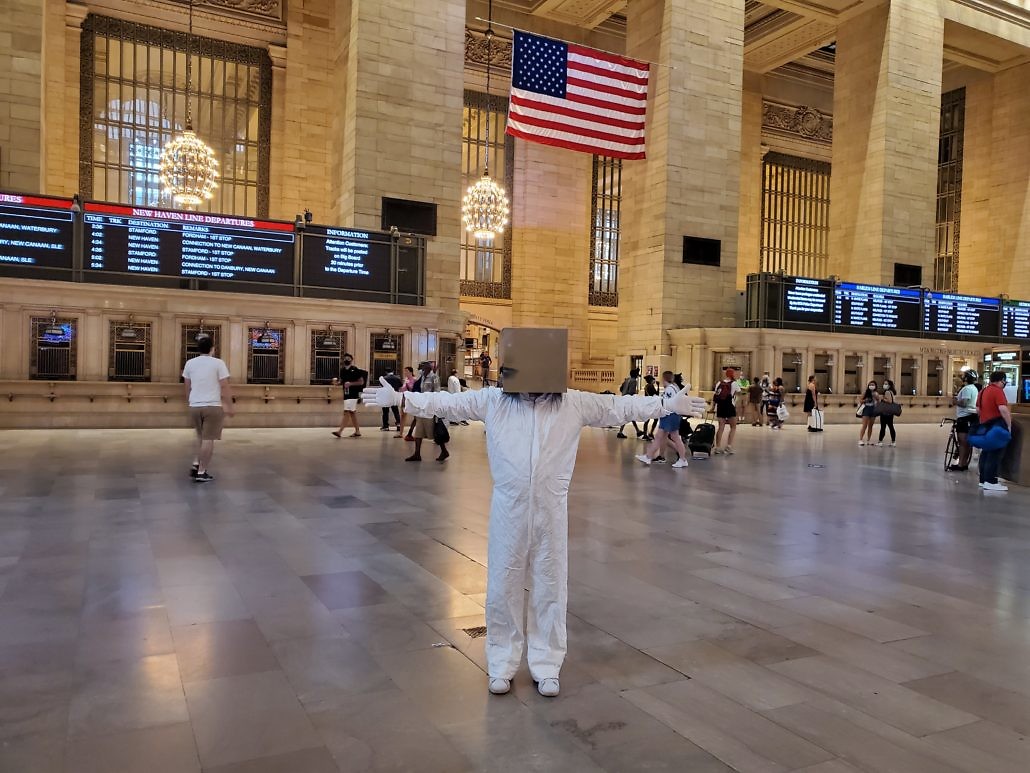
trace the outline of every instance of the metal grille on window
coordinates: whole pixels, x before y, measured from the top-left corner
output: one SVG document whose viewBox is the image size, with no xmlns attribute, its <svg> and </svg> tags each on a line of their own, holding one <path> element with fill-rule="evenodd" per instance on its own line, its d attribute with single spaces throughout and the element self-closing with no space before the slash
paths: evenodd
<svg viewBox="0 0 1030 773">
<path fill-rule="evenodd" d="M 80 190 L 91 198 L 141 206 L 170 207 L 172 198 L 162 192 L 158 169 L 162 146 L 186 124 L 186 34 L 90 14 L 84 25 L 81 45 L 80 138 Z M 200 207 L 206 211 L 252 216 L 267 216 L 271 106 L 271 62 L 265 50 L 195 36 L 191 45 L 193 81 L 193 124 L 197 132 L 214 150 L 220 166 L 219 184 L 213 199 Z"/>
<path fill-rule="evenodd" d="M 462 182 L 464 189 L 479 180 L 483 173 L 484 149 L 486 144 L 487 100 L 490 99 L 489 164 L 492 176 L 501 181 L 508 192 L 513 189 L 514 144 L 512 138 L 504 134 L 508 106 L 503 98 L 466 90 L 463 118 L 462 157 Z M 511 224 L 508 229 L 490 242 L 475 239 L 468 231 L 462 231 L 460 276 L 462 295 L 479 297 L 511 298 Z"/>
<path fill-rule="evenodd" d="M 346 346 L 346 333 L 330 329 L 324 330 L 311 331 L 311 361 L 310 384 L 331 384 L 332 380 L 339 375 L 341 358 Z"/>
<path fill-rule="evenodd" d="M 828 273 L 830 163 L 773 152 L 768 152 L 763 159 L 762 216 L 760 251 L 760 271 L 765 272 L 784 272 L 791 275 L 822 277 Z"/>
<path fill-rule="evenodd" d="M 959 235 L 963 160 L 965 89 L 961 88 L 942 95 L 941 104 L 937 189 L 936 238 L 936 248 L 934 286 L 937 291 L 955 291 L 958 287 L 959 259 Z"/>
<path fill-rule="evenodd" d="M 131 320 L 110 322 L 110 341 L 108 357 L 108 381 L 146 382 L 151 380 L 151 323 L 147 322 L 142 323 Z"/>
<path fill-rule="evenodd" d="M 589 304 L 596 306 L 618 306 L 617 288 L 620 224 L 622 160 L 594 155 L 593 160 L 592 187 L 592 200 Z"/>
<path fill-rule="evenodd" d="M 369 384 L 378 385 L 378 379 L 391 371 L 399 375 L 403 365 L 402 354 L 404 350 L 403 343 L 403 336 L 386 333 L 387 334 L 372 334 L 370 338 L 372 357 L 369 379 Z M 447 380 L 442 376 L 443 381 Z"/>
<path fill-rule="evenodd" d="M 31 318 L 31 341 L 29 378 L 36 380 L 76 380 L 76 346 L 75 341 L 77 324 L 74 319 L 62 319 L 55 316 Z"/>
<path fill-rule="evenodd" d="M 207 337 L 212 340 L 213 350 L 217 353 L 220 337 L 220 327 L 205 326 L 202 321 L 196 325 L 182 325 L 182 335 L 180 366 L 179 370 L 180 374 L 187 361 L 199 355 L 198 341 L 203 337 Z"/>
<path fill-rule="evenodd" d="M 248 355 L 248 383 L 259 384 L 284 384 L 284 359 L 285 330 L 276 328 L 249 328 Z"/>
</svg>

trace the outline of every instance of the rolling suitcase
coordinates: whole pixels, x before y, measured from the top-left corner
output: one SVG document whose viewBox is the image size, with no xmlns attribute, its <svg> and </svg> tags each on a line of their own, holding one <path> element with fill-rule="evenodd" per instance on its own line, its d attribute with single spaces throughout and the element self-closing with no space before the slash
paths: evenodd
<svg viewBox="0 0 1030 773">
<path fill-rule="evenodd" d="M 714 423 L 706 421 L 694 427 L 688 442 L 688 449 L 693 457 L 702 454 L 711 456 L 716 434 L 716 429 Z"/>
</svg>

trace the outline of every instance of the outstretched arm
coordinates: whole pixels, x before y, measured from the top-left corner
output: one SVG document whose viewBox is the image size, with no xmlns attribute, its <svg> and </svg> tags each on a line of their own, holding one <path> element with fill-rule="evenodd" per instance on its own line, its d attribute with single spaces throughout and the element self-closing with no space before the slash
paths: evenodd
<svg viewBox="0 0 1030 773">
<path fill-rule="evenodd" d="M 706 405 L 702 398 L 688 396 L 689 384 L 686 388 L 667 400 L 660 397 L 599 395 L 581 392 L 570 393 L 575 395 L 584 426 L 604 427 L 609 426 L 617 426 L 633 421 L 641 421 L 655 418 L 672 413 L 690 416 L 703 416 Z"/>
<path fill-rule="evenodd" d="M 382 407 L 398 406 L 402 404 L 406 412 L 414 416 L 426 418 L 438 416 L 449 421 L 485 420 L 490 404 L 500 392 L 496 389 L 486 389 L 458 393 L 442 392 L 412 392 L 398 393 L 384 379 L 380 379 L 382 386 L 377 389 L 367 389 L 364 394 L 366 402 Z"/>
</svg>

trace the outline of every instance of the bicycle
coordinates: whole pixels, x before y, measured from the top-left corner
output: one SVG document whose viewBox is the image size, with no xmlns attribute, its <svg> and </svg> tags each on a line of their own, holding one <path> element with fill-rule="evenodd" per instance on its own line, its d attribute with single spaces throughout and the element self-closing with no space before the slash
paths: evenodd
<svg viewBox="0 0 1030 773">
<path fill-rule="evenodd" d="M 947 424 L 951 424 L 951 428 L 945 451 L 944 467 L 946 471 L 956 462 L 959 456 L 960 446 L 956 429 L 956 419 L 947 417 L 942 419 L 939 426 L 942 428 Z"/>
</svg>

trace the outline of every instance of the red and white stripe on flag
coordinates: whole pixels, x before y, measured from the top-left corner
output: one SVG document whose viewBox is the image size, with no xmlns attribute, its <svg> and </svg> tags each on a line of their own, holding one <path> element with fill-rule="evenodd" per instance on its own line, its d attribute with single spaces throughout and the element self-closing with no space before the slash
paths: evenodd
<svg viewBox="0 0 1030 773">
<path fill-rule="evenodd" d="M 610 53 L 517 31 L 513 43 L 512 80 L 506 133 L 527 140 L 593 154 L 629 159 L 645 158 L 645 123 L 649 68 L 648 64 Z"/>
</svg>

